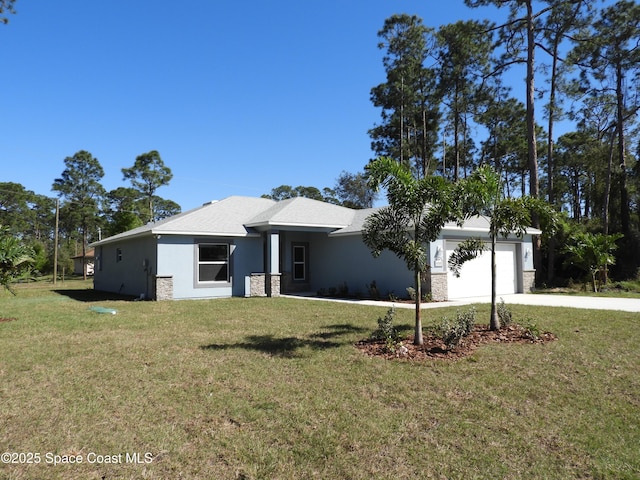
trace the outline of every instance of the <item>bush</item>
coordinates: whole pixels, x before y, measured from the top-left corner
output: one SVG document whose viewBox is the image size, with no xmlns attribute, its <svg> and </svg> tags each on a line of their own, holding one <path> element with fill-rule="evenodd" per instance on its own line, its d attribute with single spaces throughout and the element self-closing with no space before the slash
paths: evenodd
<svg viewBox="0 0 640 480">
<path fill-rule="evenodd" d="M 366 285 L 368 293 L 369 298 L 377 300 L 380 298 L 380 294 L 375 281 L 374 279 L 371 283 Z"/>
<path fill-rule="evenodd" d="M 536 341 L 540 339 L 541 335 L 540 331 L 537 325 L 531 318 L 527 318 L 523 327 L 524 331 L 524 335 L 531 340 Z"/>
<path fill-rule="evenodd" d="M 416 289 L 413 287 L 407 287 L 406 290 L 409 298 L 414 301 L 416 300 Z M 423 291 L 421 300 L 423 303 L 427 303 L 432 301 L 432 296 L 431 292 L 427 292 Z"/>
<path fill-rule="evenodd" d="M 377 321 L 379 327 L 371 334 L 371 338 L 375 340 L 384 340 L 389 351 L 394 352 L 400 341 L 400 337 L 396 328 L 394 327 L 393 322 L 395 315 L 395 307 L 390 307 L 384 317 L 379 317 Z"/>
<path fill-rule="evenodd" d="M 455 319 L 452 320 L 446 317 L 443 318 L 440 323 L 436 326 L 435 331 L 436 336 L 441 339 L 446 346 L 450 349 L 458 345 L 462 339 L 471 333 L 475 325 L 476 308 L 472 307 L 465 313 L 457 311 Z"/>
<path fill-rule="evenodd" d="M 512 322 L 512 314 L 510 309 L 506 305 L 502 297 L 499 304 L 497 304 L 497 314 L 500 321 L 501 327 L 505 327 L 509 326 Z"/>
</svg>

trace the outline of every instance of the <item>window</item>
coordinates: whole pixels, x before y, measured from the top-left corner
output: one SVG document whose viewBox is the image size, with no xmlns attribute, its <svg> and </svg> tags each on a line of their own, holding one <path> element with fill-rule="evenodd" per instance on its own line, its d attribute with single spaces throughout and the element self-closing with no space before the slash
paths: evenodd
<svg viewBox="0 0 640 480">
<path fill-rule="evenodd" d="M 306 256 L 306 245 L 293 245 L 293 281 L 303 281 L 307 279 Z"/>
<path fill-rule="evenodd" d="M 229 282 L 229 244 L 200 244 L 198 247 L 198 282 Z"/>
<path fill-rule="evenodd" d="M 119 248 L 117 248 L 116 251 L 116 262 L 118 262 L 122 261 L 122 250 Z"/>
</svg>

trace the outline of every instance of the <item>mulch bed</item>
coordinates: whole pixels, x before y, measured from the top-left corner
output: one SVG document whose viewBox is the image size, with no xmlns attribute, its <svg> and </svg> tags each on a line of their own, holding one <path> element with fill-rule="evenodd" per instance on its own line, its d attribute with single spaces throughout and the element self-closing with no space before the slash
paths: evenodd
<svg viewBox="0 0 640 480">
<path fill-rule="evenodd" d="M 413 360 L 418 361 L 434 359 L 456 360 L 471 355 L 480 345 L 495 343 L 539 344 L 553 341 L 557 338 L 553 333 L 547 332 L 540 333 L 539 337 L 535 338 L 523 327 L 517 324 L 513 324 L 496 331 L 490 330 L 488 325 L 476 325 L 470 335 L 462 339 L 458 345 L 449 350 L 440 339 L 424 334 L 424 345 L 413 345 L 413 336 L 406 337 L 401 344 L 406 348 L 399 347 L 393 352 L 388 350 L 384 341 L 365 339 L 358 342 L 354 345 L 366 355 L 381 357 L 387 359 Z"/>
</svg>

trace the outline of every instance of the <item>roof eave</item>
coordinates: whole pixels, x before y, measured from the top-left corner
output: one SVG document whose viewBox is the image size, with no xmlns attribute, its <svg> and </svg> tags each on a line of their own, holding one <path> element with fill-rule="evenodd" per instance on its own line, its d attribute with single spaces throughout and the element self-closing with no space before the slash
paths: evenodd
<svg viewBox="0 0 640 480">
<path fill-rule="evenodd" d="M 248 232 L 244 233 L 232 232 L 219 232 L 213 231 L 209 232 L 197 231 L 175 231 L 153 230 L 147 230 L 147 231 L 119 237 L 115 236 L 89 244 L 89 247 L 93 247 L 105 245 L 149 236 L 153 236 L 159 238 L 162 236 L 186 236 L 209 237 L 234 237 L 238 238 L 249 237 L 259 237 L 261 236 L 259 232 Z"/>
<path fill-rule="evenodd" d="M 447 226 L 442 229 L 442 232 L 475 232 L 480 233 L 489 234 L 489 227 L 469 227 Z M 542 231 L 533 227 L 525 228 L 524 235 L 541 235 Z"/>
<path fill-rule="evenodd" d="M 145 231 L 128 235 L 115 235 L 89 244 L 89 247 L 93 248 L 104 245 L 118 242 L 134 238 L 138 238 L 147 236 L 151 236 L 153 234 L 151 230 L 147 230 Z"/>
<path fill-rule="evenodd" d="M 162 236 L 187 236 L 210 237 L 235 237 L 239 238 L 250 237 L 259 237 L 261 236 L 259 232 L 247 232 L 243 233 L 235 232 L 219 232 L 213 231 L 209 232 L 197 231 L 158 231 L 154 233 L 158 238 Z"/>
<path fill-rule="evenodd" d="M 449 226 L 442 229 L 441 233 L 453 232 L 476 233 L 489 234 L 489 229 L 481 227 L 465 227 Z M 330 236 L 335 237 L 341 236 L 358 235 L 362 235 L 362 230 L 351 230 L 343 232 L 338 230 L 331 233 L 330 232 Z M 530 227 L 525 230 L 525 234 L 532 235 L 541 235 L 542 231 L 536 228 Z"/>
<path fill-rule="evenodd" d="M 285 228 L 300 228 L 319 229 L 331 231 L 344 228 L 348 226 L 344 224 L 319 224 L 305 223 L 287 222 L 267 221 L 262 222 L 257 222 L 244 224 L 245 227 L 262 229 Z"/>
</svg>

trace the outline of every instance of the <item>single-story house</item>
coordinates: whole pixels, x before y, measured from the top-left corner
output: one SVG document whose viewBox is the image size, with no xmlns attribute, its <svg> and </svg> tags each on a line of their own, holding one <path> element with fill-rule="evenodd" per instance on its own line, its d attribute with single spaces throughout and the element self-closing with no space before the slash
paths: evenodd
<svg viewBox="0 0 640 480">
<path fill-rule="evenodd" d="M 361 237 L 365 220 L 375 209 L 356 210 L 301 197 L 280 201 L 262 198 L 232 196 L 96 242 L 91 245 L 95 250 L 94 289 L 143 297 L 158 300 L 208 298 L 238 296 L 277 296 L 281 294 L 338 290 L 367 296 L 373 283 L 381 295 L 392 294 L 405 298 L 407 287 L 413 286 L 413 277 L 403 261 L 387 250 L 375 259 Z M 486 253 L 463 266 L 460 277 L 456 278 L 448 269 L 447 259 L 459 241 L 470 235 L 488 237 L 488 219 L 478 216 L 460 227 L 454 224 L 445 226 L 439 238 L 428 246 L 430 267 L 424 286 L 435 301 L 490 294 L 490 254 Z M 499 240 L 497 251 L 497 294 L 504 294 L 531 291 L 534 280 L 531 234 L 540 234 L 531 228 L 523 238 L 511 237 Z"/>
<path fill-rule="evenodd" d="M 94 274 L 94 270 L 95 250 L 92 248 L 87 250 L 86 250 L 84 258 L 82 254 L 76 255 L 72 257 L 74 268 L 73 275 L 85 275 L 89 276 Z M 83 270 L 83 264 L 84 266 L 84 273 Z"/>
</svg>

